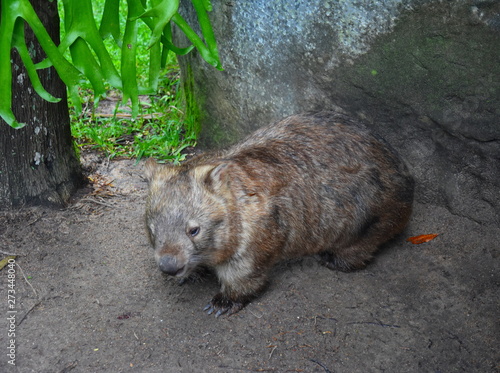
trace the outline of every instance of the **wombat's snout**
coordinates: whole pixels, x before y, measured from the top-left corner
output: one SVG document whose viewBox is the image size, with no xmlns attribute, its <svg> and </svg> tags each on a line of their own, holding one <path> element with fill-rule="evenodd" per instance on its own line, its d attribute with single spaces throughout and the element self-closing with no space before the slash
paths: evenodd
<svg viewBox="0 0 500 373">
<path fill-rule="evenodd" d="M 175 276 L 183 271 L 185 266 L 178 262 L 176 258 L 172 256 L 166 255 L 160 258 L 158 262 L 160 270 L 163 272 L 167 273 L 168 275 Z"/>
</svg>

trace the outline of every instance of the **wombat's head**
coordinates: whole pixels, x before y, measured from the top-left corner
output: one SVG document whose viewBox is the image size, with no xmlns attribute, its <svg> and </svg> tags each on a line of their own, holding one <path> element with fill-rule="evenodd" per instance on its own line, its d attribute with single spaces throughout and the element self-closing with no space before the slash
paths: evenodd
<svg viewBox="0 0 500 373">
<path fill-rule="evenodd" d="M 150 242 L 155 251 L 155 258 L 161 270 L 170 275 L 180 277 L 188 276 L 197 265 L 208 265 L 212 266 L 224 262 L 234 253 L 234 246 L 229 238 L 232 233 L 231 224 L 228 214 L 227 197 L 229 190 L 229 183 L 225 180 L 227 175 L 227 165 L 223 164 L 197 165 L 188 162 L 180 166 L 158 165 L 154 160 L 148 160 L 146 164 L 146 177 L 149 183 L 149 193 L 146 205 L 146 228 Z"/>
</svg>

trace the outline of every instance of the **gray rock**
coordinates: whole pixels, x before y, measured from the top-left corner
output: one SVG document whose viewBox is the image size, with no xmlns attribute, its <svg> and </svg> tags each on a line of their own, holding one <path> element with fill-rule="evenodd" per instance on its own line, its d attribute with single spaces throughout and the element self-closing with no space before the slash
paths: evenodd
<svg viewBox="0 0 500 373">
<path fill-rule="evenodd" d="M 204 62 L 197 54 L 191 54 L 180 59 L 191 115 L 198 115 L 203 129 L 199 143 L 206 147 L 219 147 L 236 141 L 256 128 L 291 114 L 307 111 L 339 109 L 366 122 L 404 155 L 417 181 L 417 198 L 421 203 L 433 202 L 447 207 L 452 213 L 468 217 L 479 223 L 500 224 L 500 2 L 495 0 L 460 0 L 449 2 L 430 0 L 335 1 L 299 0 L 292 2 L 280 0 L 214 1 L 211 16 L 224 69 L 221 73 Z M 191 24 L 195 23 L 195 13 L 184 3 L 183 14 Z M 176 34 L 177 44 L 183 44 L 182 36 Z"/>
</svg>

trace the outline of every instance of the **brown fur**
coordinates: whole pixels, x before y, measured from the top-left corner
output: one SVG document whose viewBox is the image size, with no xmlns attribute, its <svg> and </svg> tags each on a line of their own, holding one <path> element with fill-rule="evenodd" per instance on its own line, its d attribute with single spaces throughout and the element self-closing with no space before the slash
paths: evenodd
<svg viewBox="0 0 500 373">
<path fill-rule="evenodd" d="M 213 267 L 221 283 L 221 292 L 214 297 L 208 307 L 209 313 L 236 312 L 264 288 L 269 271 L 278 260 L 318 253 L 327 267 L 347 271 L 364 268 L 380 245 L 402 231 L 409 219 L 413 197 L 413 181 L 401 159 L 385 142 L 369 133 L 363 126 L 340 114 L 324 112 L 319 114 L 293 116 L 259 130 L 242 142 L 223 152 L 200 155 L 178 166 L 160 166 L 150 159 L 146 165 L 146 174 L 150 187 L 146 211 L 146 223 L 149 237 L 161 270 L 179 277 L 188 276 L 199 264 Z"/>
</svg>

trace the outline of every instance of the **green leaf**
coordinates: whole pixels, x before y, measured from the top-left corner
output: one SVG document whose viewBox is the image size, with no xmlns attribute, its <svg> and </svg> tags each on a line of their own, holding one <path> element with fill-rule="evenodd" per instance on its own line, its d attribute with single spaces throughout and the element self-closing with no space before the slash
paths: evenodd
<svg viewBox="0 0 500 373">
<path fill-rule="evenodd" d="M 102 39 L 106 39 L 110 34 L 114 39 L 117 45 L 121 47 L 122 43 L 120 36 L 119 10 L 119 1 L 115 0 L 106 0 L 102 17 L 99 30 Z"/>
<path fill-rule="evenodd" d="M 138 15 L 142 13 L 143 9 L 142 4 L 137 0 L 128 0 L 128 13 L 123 40 L 122 49 L 122 76 L 131 78 L 123 80 L 123 102 L 126 103 L 130 98 L 132 109 L 132 115 L 136 117 L 139 110 L 139 102 L 138 97 L 139 91 L 136 76 L 136 66 L 135 62 L 136 58 L 137 38 L 137 21 Z"/>
<path fill-rule="evenodd" d="M 190 52 L 194 47 L 195 46 L 191 45 L 185 48 L 179 48 L 175 46 L 172 42 L 172 35 L 171 22 L 169 22 L 165 28 L 164 31 L 161 41 L 167 49 L 172 51 L 173 52 L 178 55 L 184 55 Z"/>
<path fill-rule="evenodd" d="M 149 43 L 148 48 L 149 48 L 159 41 L 163 33 L 164 29 L 170 21 L 173 16 L 177 13 L 179 6 L 179 0 L 163 0 L 152 8 L 140 15 L 131 19 L 135 20 L 138 18 L 152 17 L 156 18 L 156 23 L 154 27 L 151 39 Z"/>
<path fill-rule="evenodd" d="M 12 41 L 12 46 L 16 48 L 26 69 L 28 76 L 29 77 L 33 87 L 40 96 L 47 101 L 55 103 L 60 101 L 61 99 L 53 96 L 48 92 L 44 88 L 42 85 L 36 70 L 36 68 L 32 60 L 27 47 L 24 41 L 24 23 L 21 18 L 17 18 L 15 25 L 15 29 Z"/>
<path fill-rule="evenodd" d="M 78 74 L 75 74 L 76 70 L 58 53 L 57 49 L 32 7 L 28 0 L 1 1 L 0 40 L 0 98 L 0 114 L 5 121 L 14 128 L 19 128 L 25 125 L 16 121 L 11 109 L 12 95 L 12 73 L 10 63 L 10 51 L 12 47 L 16 47 L 20 54 L 21 58 L 27 69 L 28 75 L 37 93 L 41 94 L 43 98 L 48 98 L 52 101 L 57 100 L 46 92 L 43 88 L 39 80 L 30 57 L 24 39 L 24 24 L 22 20 L 23 18 L 32 29 L 44 50 L 48 55 L 53 54 L 55 59 L 62 58 L 64 61 L 59 61 L 59 68 L 56 69 L 63 80 L 68 86 L 76 81 Z"/>
<path fill-rule="evenodd" d="M 0 83 L 0 97 L 3 97 L 0 101 L 0 115 L 12 128 L 18 124 L 11 109 L 12 95 L 11 86 L 12 88 L 12 77 L 10 57 L 11 42 L 13 35 L 15 22 L 17 19 L 16 12 L 14 12 L 12 8 L 7 8 L 6 1 L 2 1 L 0 11 Z"/>
<path fill-rule="evenodd" d="M 66 35 L 59 47 L 59 51 L 62 53 L 79 38 L 87 42 L 96 54 L 99 60 L 102 74 L 111 85 L 116 88 L 121 88 L 122 81 L 104 44 L 93 17 L 92 5 L 90 0 L 64 0 Z M 85 63 L 85 61 L 78 61 L 81 63 Z"/>
<path fill-rule="evenodd" d="M 214 34 L 208 16 L 207 12 L 207 8 L 211 9 L 210 1 L 206 0 L 192 0 L 193 5 L 197 14 L 203 36 L 207 44 L 208 49 L 212 58 L 217 62 L 213 66 L 220 70 L 223 70 L 221 64 L 218 53 L 217 46 Z"/>
<path fill-rule="evenodd" d="M 94 91 L 94 96 L 96 101 L 106 93 L 106 89 L 103 82 L 104 81 L 104 77 L 98 64 L 91 52 L 87 44 L 83 39 L 79 38 L 70 46 L 71 55 L 75 66 L 89 79 Z"/>
<path fill-rule="evenodd" d="M 149 86 L 153 91 L 157 91 L 158 87 L 158 83 L 160 74 L 161 64 L 161 56 L 162 58 L 161 49 L 161 45 L 159 41 L 153 45 L 150 50 L 150 58 L 149 81 Z"/>
<path fill-rule="evenodd" d="M 210 0 L 202 0 L 203 4 L 204 7 L 207 12 L 213 11 L 212 10 L 212 6 Z"/>
<path fill-rule="evenodd" d="M 197 49 L 204 60 L 211 65 L 219 69 L 222 69 L 220 62 L 217 57 L 213 55 L 210 49 L 204 44 L 202 40 L 192 29 L 182 17 L 180 14 L 177 14 L 172 17 L 172 21 L 183 31 L 186 36 L 193 44 Z"/>
</svg>

